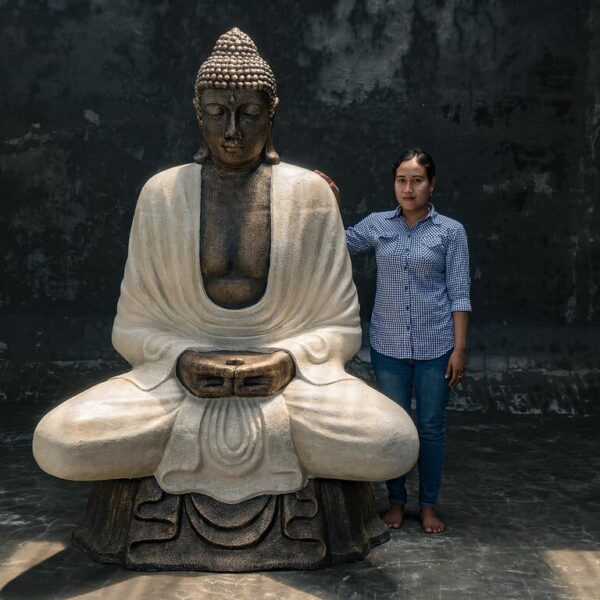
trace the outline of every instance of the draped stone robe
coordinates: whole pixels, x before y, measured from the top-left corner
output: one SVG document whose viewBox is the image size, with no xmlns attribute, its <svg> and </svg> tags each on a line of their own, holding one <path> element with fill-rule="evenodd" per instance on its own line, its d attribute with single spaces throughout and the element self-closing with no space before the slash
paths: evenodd
<svg viewBox="0 0 600 600">
<path fill-rule="evenodd" d="M 201 165 L 189 164 L 169 169 L 151 178 L 142 189 L 132 225 L 127 262 L 113 332 L 113 346 L 133 366 L 131 371 L 96 386 L 62 404 L 43 419 L 34 435 L 34 454 L 42 469 L 66 479 L 102 479 L 153 475 L 167 493 L 201 492 L 224 502 L 238 502 L 259 494 L 289 492 L 302 488 L 310 476 L 365 480 L 387 479 L 408 471 L 417 458 L 418 440 L 414 426 L 402 408 L 344 371 L 344 365 L 359 350 L 361 339 L 358 303 L 340 215 L 332 192 L 319 175 L 282 162 L 271 169 L 271 254 L 266 292 L 256 304 L 240 309 L 225 309 L 211 301 L 204 290 L 199 259 Z M 282 349 L 290 354 L 296 366 L 296 377 L 284 390 L 265 398 L 197 398 L 188 393 L 174 376 L 178 356 L 189 347 L 202 351 L 217 350 L 271 352 Z"/>
</svg>

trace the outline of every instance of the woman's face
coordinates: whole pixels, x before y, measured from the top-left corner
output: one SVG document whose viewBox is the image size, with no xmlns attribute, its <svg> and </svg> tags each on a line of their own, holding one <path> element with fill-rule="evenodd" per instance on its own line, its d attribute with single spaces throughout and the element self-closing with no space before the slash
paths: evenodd
<svg viewBox="0 0 600 600">
<path fill-rule="evenodd" d="M 398 167 L 396 171 L 395 182 L 394 186 L 396 199 L 403 212 L 414 213 L 419 213 L 425 210 L 431 193 L 433 191 L 435 179 L 429 180 L 425 168 L 417 162 L 417 158 L 413 157 L 412 159 L 402 162 Z"/>
</svg>

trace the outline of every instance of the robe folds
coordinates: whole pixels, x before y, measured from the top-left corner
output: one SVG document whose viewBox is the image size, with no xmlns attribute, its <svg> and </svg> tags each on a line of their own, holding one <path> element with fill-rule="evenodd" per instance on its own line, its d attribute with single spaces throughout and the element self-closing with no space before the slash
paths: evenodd
<svg viewBox="0 0 600 600">
<path fill-rule="evenodd" d="M 396 471 L 374 472 L 373 480 L 406 472 L 416 460 L 418 445 L 416 430 L 402 409 L 346 372 L 343 365 L 360 349 L 361 333 L 358 302 L 343 227 L 336 201 L 327 183 L 317 174 L 282 162 L 271 169 L 271 250 L 266 292 L 256 304 L 240 309 L 226 309 L 212 302 L 204 290 L 200 265 L 201 165 L 187 163 L 152 176 L 141 191 L 132 225 L 126 266 L 112 337 L 114 347 L 132 366 L 132 370 L 74 397 L 47 415 L 36 431 L 33 450 L 40 466 L 49 472 L 68 479 L 102 479 L 154 475 L 164 491 L 177 494 L 196 491 L 233 504 L 260 494 L 291 492 L 302 488 L 311 475 L 368 480 L 369 464 L 397 463 Z M 202 351 L 286 351 L 296 364 L 296 377 L 284 390 L 265 398 L 197 398 L 186 391 L 174 375 L 178 356 L 189 347 Z M 69 460 L 67 451 L 58 448 L 56 427 L 70 428 L 74 438 L 67 444 L 72 456 L 88 456 L 98 467 L 83 469 L 56 466 Z M 353 443 L 358 457 L 349 462 L 361 463 L 364 471 L 352 470 L 344 451 Z M 361 405 L 372 400 L 370 417 L 364 413 L 366 431 L 360 432 Z M 331 460 L 332 472 L 320 470 L 320 462 Z M 110 451 L 111 435 L 120 455 Z M 334 456 L 321 455 L 333 449 Z M 382 449 L 391 456 L 381 458 Z M 333 439 L 331 447 L 322 440 Z"/>
<path fill-rule="evenodd" d="M 194 164 L 179 166 L 157 174 L 146 183 L 139 197 L 131 231 L 127 262 L 113 330 L 113 346 L 134 368 L 125 377 L 142 389 L 149 390 L 173 375 L 177 357 L 186 349 L 192 347 L 203 350 L 249 350 L 270 352 L 280 348 L 292 354 L 299 377 L 318 385 L 349 378 L 343 366 L 360 348 L 361 334 L 358 303 L 341 219 L 334 196 L 325 181 L 317 174 L 283 162 L 272 167 L 271 190 L 271 253 L 266 292 L 256 304 L 242 309 L 225 309 L 212 302 L 204 290 L 200 268 L 200 212 L 201 166 Z"/>
</svg>

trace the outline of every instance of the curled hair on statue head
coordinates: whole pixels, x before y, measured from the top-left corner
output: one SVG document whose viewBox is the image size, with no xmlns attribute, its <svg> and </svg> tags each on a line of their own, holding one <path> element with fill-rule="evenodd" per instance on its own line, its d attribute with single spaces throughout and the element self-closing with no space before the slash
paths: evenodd
<svg viewBox="0 0 600 600">
<path fill-rule="evenodd" d="M 238 28 L 234 27 L 219 37 L 210 56 L 202 63 L 198 71 L 194 88 L 197 99 L 202 89 L 257 90 L 266 92 L 269 98 L 269 113 L 272 120 L 279 102 L 276 79 L 269 64 L 261 57 L 253 40 Z"/>
<path fill-rule="evenodd" d="M 401 163 L 411 160 L 416 157 L 418 165 L 423 166 L 426 172 L 428 180 L 431 181 L 435 178 L 436 170 L 434 159 L 430 154 L 420 148 L 414 148 L 403 151 L 394 163 L 392 167 L 392 174 L 395 179 L 396 175 L 396 172 Z"/>
</svg>

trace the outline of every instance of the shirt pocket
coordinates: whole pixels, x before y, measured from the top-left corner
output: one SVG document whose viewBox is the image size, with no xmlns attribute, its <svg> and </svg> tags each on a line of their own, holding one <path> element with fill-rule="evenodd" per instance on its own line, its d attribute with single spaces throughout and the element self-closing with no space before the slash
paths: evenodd
<svg viewBox="0 0 600 600">
<path fill-rule="evenodd" d="M 399 237 L 396 233 L 389 235 L 381 235 L 378 237 L 376 249 L 376 261 L 380 275 L 389 271 L 389 270 L 396 271 L 401 267 L 403 257 L 402 254 L 398 249 L 399 241 Z"/>
<path fill-rule="evenodd" d="M 398 242 L 398 235 L 394 234 L 388 235 L 378 235 L 376 250 L 377 249 L 377 254 L 390 255 L 395 253 Z"/>
<path fill-rule="evenodd" d="M 422 269 L 428 271 L 435 271 L 440 272 L 445 269 L 445 264 L 447 245 L 447 240 L 441 235 L 433 233 L 428 233 L 419 239 L 417 254 L 416 259 Z"/>
</svg>

